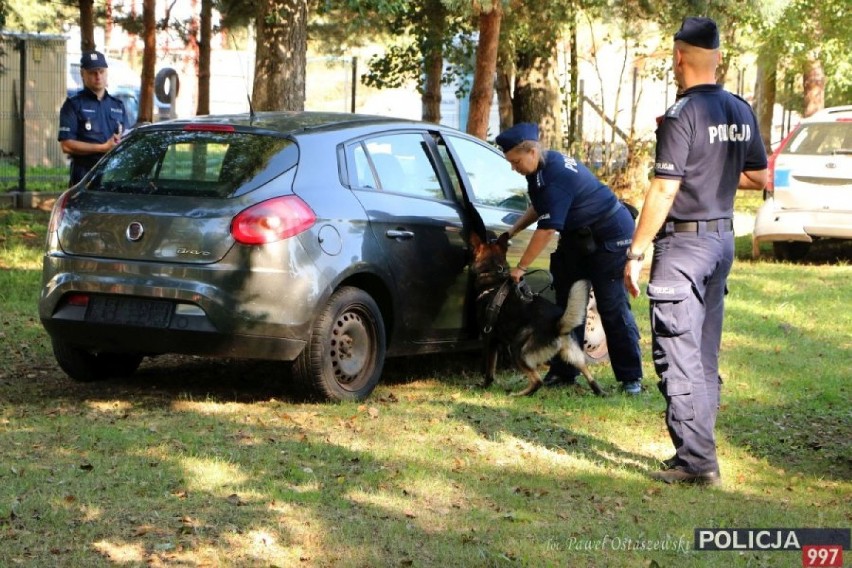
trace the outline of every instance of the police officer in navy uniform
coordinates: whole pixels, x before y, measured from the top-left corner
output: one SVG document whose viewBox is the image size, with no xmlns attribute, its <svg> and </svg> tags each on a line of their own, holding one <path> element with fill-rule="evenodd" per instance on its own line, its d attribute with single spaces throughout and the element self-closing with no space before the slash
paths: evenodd
<svg viewBox="0 0 852 568">
<path fill-rule="evenodd" d="M 557 303 L 564 308 L 571 285 L 582 278 L 591 281 L 609 351 L 609 357 L 616 378 L 626 393 L 640 394 L 642 371 L 638 329 L 629 305 L 629 298 L 623 285 L 623 273 L 626 260 L 625 252 L 630 243 L 635 226 L 633 216 L 610 189 L 582 164 L 575 159 L 555 151 L 543 151 L 539 142 L 537 124 L 520 123 L 500 134 L 495 140 L 514 170 L 526 176 L 531 204 L 507 233 L 510 238 L 537 220 L 537 227 L 518 265 L 510 271 L 513 279 L 518 282 L 529 266 L 546 247 L 555 233 L 560 233 L 559 244 L 550 258 Z M 573 383 L 579 371 L 557 357 L 551 361 L 550 370 L 545 378 L 545 385 L 551 386 L 560 382 Z M 584 325 L 576 331 L 581 345 Z"/>
<path fill-rule="evenodd" d="M 645 198 L 624 271 L 625 286 L 634 297 L 639 294 L 638 281 L 644 253 L 653 240 L 654 246 L 648 289 L 655 370 L 660 379 L 659 387 L 667 402 L 666 423 L 676 454 L 663 462 L 664 469 L 650 476 L 666 483 L 691 483 L 714 485 L 721 483 L 714 431 L 720 400 L 721 380 L 718 364 L 727 278 L 734 260 L 733 207 L 736 188 L 763 189 L 767 179 L 767 158 L 754 113 L 744 100 L 724 90 L 716 81 L 716 69 L 720 62 L 719 32 L 713 19 L 689 16 L 674 37 L 673 67 L 680 92 L 675 104 L 667 110 L 658 127 L 654 177 Z"/>
<path fill-rule="evenodd" d="M 71 168 L 70 187 L 79 182 L 101 157 L 118 143 L 122 134 L 129 125 L 123 102 L 107 93 L 108 66 L 104 55 L 96 50 L 82 54 L 80 70 L 84 88 L 75 95 L 68 97 L 61 107 L 60 113 L 58 138 L 62 149 L 71 159 Z"/>
</svg>

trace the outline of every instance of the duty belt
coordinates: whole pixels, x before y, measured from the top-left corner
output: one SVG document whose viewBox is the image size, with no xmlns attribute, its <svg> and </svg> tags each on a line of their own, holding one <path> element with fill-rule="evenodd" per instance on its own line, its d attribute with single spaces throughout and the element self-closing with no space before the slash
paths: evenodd
<svg viewBox="0 0 852 568">
<path fill-rule="evenodd" d="M 733 230 L 733 221 L 729 218 L 723 218 L 704 221 L 667 221 L 659 231 L 658 236 L 663 236 L 674 233 L 697 233 L 701 231 L 701 227 L 704 226 L 704 232 L 715 232 L 720 233 Z"/>
</svg>

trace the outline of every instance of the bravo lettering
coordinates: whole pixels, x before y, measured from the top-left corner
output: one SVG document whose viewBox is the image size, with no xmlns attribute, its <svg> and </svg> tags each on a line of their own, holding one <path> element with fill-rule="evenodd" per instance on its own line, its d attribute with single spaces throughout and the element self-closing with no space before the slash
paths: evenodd
<svg viewBox="0 0 852 568">
<path fill-rule="evenodd" d="M 746 142 L 751 140 L 752 136 L 751 126 L 748 124 L 721 124 L 708 127 L 709 138 L 711 144 L 718 142 Z"/>
</svg>

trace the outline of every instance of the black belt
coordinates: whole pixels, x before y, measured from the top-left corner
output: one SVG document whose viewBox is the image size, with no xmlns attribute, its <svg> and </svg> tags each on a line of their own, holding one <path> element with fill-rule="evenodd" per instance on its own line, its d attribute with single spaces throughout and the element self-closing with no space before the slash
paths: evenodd
<svg viewBox="0 0 852 568">
<path fill-rule="evenodd" d="M 658 233 L 659 237 L 673 233 L 698 233 L 703 224 L 705 232 L 716 232 L 721 233 L 733 230 L 733 220 L 729 218 L 723 218 L 704 221 L 667 221 Z"/>
<path fill-rule="evenodd" d="M 615 205 L 614 205 L 608 210 L 599 218 L 589 225 L 590 228 L 594 229 L 615 215 L 622 207 L 622 203 L 618 200 Z"/>
</svg>

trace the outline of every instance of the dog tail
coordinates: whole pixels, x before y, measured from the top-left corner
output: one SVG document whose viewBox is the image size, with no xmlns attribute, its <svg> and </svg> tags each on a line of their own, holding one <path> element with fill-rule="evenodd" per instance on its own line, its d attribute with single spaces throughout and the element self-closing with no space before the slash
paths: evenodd
<svg viewBox="0 0 852 568">
<path fill-rule="evenodd" d="M 573 284 L 570 290 L 566 308 L 560 320 L 560 334 L 566 334 L 584 323 L 586 316 L 590 292 L 590 284 L 588 280 L 579 280 Z"/>
</svg>

